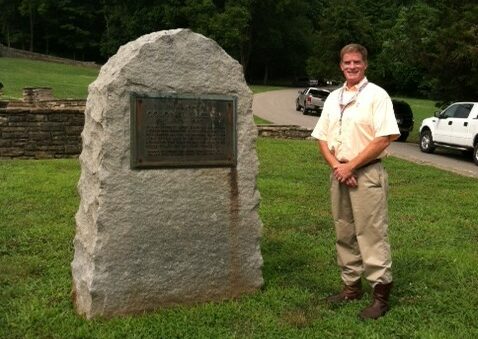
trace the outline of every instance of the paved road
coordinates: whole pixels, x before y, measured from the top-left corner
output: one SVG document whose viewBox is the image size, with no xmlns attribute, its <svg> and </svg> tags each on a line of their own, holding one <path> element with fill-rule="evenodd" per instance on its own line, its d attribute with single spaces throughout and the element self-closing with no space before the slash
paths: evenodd
<svg viewBox="0 0 478 339">
<path fill-rule="evenodd" d="M 276 124 L 289 125 L 298 125 L 306 128 L 313 129 L 319 117 L 311 116 L 306 116 L 299 112 L 295 111 L 295 99 L 297 95 L 298 89 L 286 89 L 261 93 L 254 95 L 253 108 L 254 115 Z M 389 148 L 391 155 L 399 158 L 418 163 L 432 166 L 457 173 L 466 176 L 478 178 L 478 167 L 473 162 L 470 156 L 464 156 L 459 152 L 451 154 L 450 152 L 436 150 L 435 154 L 428 154 L 421 152 L 418 145 L 413 143 L 408 143 L 394 142 Z M 419 129 L 419 126 L 414 127 Z"/>
</svg>

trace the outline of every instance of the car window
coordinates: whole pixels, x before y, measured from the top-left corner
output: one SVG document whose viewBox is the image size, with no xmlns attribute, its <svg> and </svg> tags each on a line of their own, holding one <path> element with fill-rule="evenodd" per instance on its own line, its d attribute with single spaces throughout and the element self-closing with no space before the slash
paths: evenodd
<svg viewBox="0 0 478 339">
<path fill-rule="evenodd" d="M 309 93 L 311 95 L 314 97 L 318 97 L 318 90 L 310 90 Z"/>
<path fill-rule="evenodd" d="M 329 94 L 329 92 L 328 91 L 320 90 L 312 90 L 308 93 L 310 94 L 314 97 L 326 98 Z"/>
<path fill-rule="evenodd" d="M 473 106 L 472 104 L 460 104 L 455 113 L 455 118 L 464 118 L 464 119 L 468 118 L 469 115 Z"/>
<path fill-rule="evenodd" d="M 446 109 L 446 110 L 442 112 L 441 116 L 443 117 L 452 118 L 468 118 L 468 117 L 473 106 L 472 104 L 454 104 Z"/>
<path fill-rule="evenodd" d="M 455 111 L 458 105 L 453 105 L 449 107 L 440 114 L 441 117 L 445 118 L 454 117 Z"/>
</svg>

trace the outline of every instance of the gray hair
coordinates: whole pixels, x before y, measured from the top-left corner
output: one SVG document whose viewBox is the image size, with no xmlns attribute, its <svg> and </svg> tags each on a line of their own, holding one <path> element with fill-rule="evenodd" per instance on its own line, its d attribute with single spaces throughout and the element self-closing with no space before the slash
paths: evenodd
<svg viewBox="0 0 478 339">
<path fill-rule="evenodd" d="M 341 49 L 340 54 L 340 60 L 342 60 L 345 53 L 358 53 L 362 55 L 362 58 L 365 63 L 367 63 L 368 52 L 366 48 L 359 44 L 353 43 L 345 46 Z"/>
</svg>

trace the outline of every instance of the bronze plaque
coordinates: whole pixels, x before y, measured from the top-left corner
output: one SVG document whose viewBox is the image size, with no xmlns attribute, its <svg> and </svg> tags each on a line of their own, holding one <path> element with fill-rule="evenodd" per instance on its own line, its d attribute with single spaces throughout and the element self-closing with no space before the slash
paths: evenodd
<svg viewBox="0 0 478 339">
<path fill-rule="evenodd" d="M 212 166 L 236 166 L 236 98 L 232 96 L 206 95 L 197 96 L 171 93 L 152 96 L 131 94 L 131 168 L 195 167 Z"/>
</svg>

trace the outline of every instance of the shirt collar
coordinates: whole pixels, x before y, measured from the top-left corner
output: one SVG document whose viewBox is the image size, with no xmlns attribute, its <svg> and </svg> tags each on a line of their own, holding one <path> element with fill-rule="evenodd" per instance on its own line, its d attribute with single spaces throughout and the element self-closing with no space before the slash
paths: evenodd
<svg viewBox="0 0 478 339">
<path fill-rule="evenodd" d="M 348 86 L 347 88 L 347 83 L 345 82 L 343 86 L 344 90 L 347 91 L 355 92 L 358 91 L 365 82 L 368 82 L 367 78 L 365 76 L 359 83 L 349 88 Z"/>
</svg>

